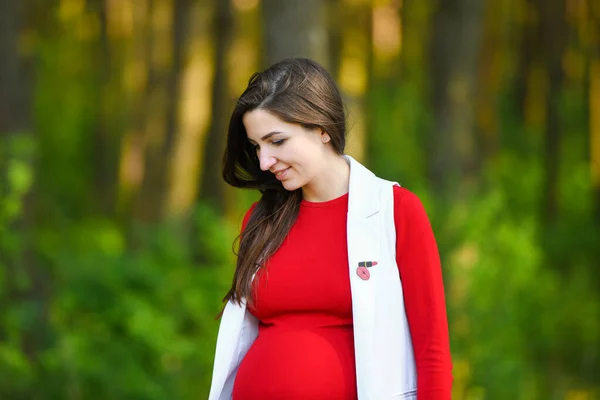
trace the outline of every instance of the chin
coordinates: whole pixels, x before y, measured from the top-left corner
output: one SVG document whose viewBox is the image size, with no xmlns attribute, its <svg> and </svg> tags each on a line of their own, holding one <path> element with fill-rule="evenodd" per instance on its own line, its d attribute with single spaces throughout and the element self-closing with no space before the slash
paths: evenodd
<svg viewBox="0 0 600 400">
<path fill-rule="evenodd" d="M 296 190 L 300 188 L 300 186 L 292 182 L 282 182 L 282 186 L 288 191 L 292 191 Z"/>
<path fill-rule="evenodd" d="M 291 180 L 282 181 L 282 186 L 288 191 L 294 191 L 303 187 L 306 183 L 304 181 L 296 179 L 289 179 Z"/>
</svg>

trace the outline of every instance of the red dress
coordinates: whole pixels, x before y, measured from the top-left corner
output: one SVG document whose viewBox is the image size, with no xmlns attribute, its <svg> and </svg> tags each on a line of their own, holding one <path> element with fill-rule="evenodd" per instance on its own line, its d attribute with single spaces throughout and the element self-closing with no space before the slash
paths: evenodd
<svg viewBox="0 0 600 400">
<path fill-rule="evenodd" d="M 352 324 L 352 308 L 348 262 L 346 223 L 348 207 L 348 193 L 331 201 L 318 203 L 302 201 L 298 218 L 281 247 L 269 260 L 265 269 L 258 272 L 254 281 L 256 293 L 255 306 L 249 309 L 259 320 L 259 335 L 240 364 L 233 389 L 233 400 L 338 400 L 357 399 Z M 395 187 L 394 192 L 397 239 L 397 259 L 403 284 L 406 310 L 412 338 L 418 377 L 418 400 L 449 400 L 452 380 L 445 301 L 438 252 L 428 219 L 419 199 L 405 188 Z M 249 217 L 251 207 L 244 220 L 244 227 Z"/>
</svg>

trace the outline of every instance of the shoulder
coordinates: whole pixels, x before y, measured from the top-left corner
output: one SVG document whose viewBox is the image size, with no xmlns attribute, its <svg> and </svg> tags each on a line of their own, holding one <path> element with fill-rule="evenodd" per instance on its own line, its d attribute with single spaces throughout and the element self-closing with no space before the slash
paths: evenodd
<svg viewBox="0 0 600 400">
<path fill-rule="evenodd" d="M 394 205 L 403 204 L 414 204 L 416 203 L 421 204 L 421 200 L 415 193 L 404 187 L 398 185 L 394 185 L 393 187 Z"/>
<path fill-rule="evenodd" d="M 380 189 L 383 197 L 388 199 L 383 202 L 388 202 L 393 200 L 393 206 L 396 219 L 400 216 L 415 213 L 425 213 L 425 209 L 421 200 L 415 193 L 406 188 L 399 185 L 399 184 L 389 180 L 376 177 Z M 389 199 L 389 188 L 390 184 L 393 188 L 393 199 Z"/>
<path fill-rule="evenodd" d="M 394 213 L 396 219 L 416 218 L 419 219 L 427 218 L 425 208 L 420 198 L 413 192 L 401 186 L 396 185 L 393 187 L 394 207 Z"/>
</svg>

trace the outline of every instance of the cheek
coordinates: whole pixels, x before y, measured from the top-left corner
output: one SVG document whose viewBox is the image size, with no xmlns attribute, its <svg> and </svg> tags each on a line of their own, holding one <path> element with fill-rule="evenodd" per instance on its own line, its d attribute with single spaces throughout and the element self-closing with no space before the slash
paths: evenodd
<svg viewBox="0 0 600 400">
<path fill-rule="evenodd" d="M 322 149 L 320 143 L 316 143 L 306 137 L 306 140 L 295 142 L 293 146 L 290 146 L 283 151 L 281 160 L 286 162 L 293 167 L 295 171 L 305 177 L 310 178 L 316 174 L 322 159 Z"/>
<path fill-rule="evenodd" d="M 322 158 L 322 154 L 320 148 L 311 143 L 308 143 L 300 149 L 295 153 L 295 158 L 299 164 L 302 164 L 303 168 L 309 170 L 313 170 L 319 165 Z"/>
</svg>

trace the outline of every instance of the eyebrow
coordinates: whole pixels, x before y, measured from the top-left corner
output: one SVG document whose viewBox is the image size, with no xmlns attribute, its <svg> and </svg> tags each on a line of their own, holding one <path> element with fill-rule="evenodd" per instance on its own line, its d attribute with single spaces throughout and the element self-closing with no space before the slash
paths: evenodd
<svg viewBox="0 0 600 400">
<path fill-rule="evenodd" d="M 277 134 L 280 134 L 284 132 L 277 131 L 273 131 L 271 132 L 270 132 L 261 137 L 260 141 L 261 140 L 264 141 Z M 255 141 L 249 138 L 248 139 L 249 141 L 253 142 Z"/>
</svg>

